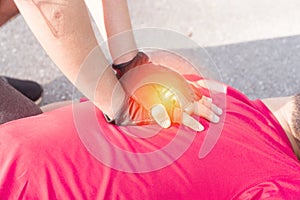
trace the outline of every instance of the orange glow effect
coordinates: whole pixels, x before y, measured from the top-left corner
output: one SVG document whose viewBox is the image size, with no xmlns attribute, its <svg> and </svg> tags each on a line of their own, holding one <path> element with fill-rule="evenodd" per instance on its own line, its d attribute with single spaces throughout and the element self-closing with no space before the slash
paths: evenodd
<svg viewBox="0 0 300 200">
<path fill-rule="evenodd" d="M 175 107 L 180 107 L 180 103 L 178 99 L 172 90 L 168 88 L 158 84 L 149 84 L 141 87 L 137 89 L 134 93 L 134 95 L 138 102 L 143 102 L 143 105 L 147 108 L 145 109 L 150 110 L 153 106 L 157 104 L 163 104 L 171 117 L 172 115 L 171 113 Z"/>
<path fill-rule="evenodd" d="M 151 112 L 152 107 L 158 105 L 158 104 L 163 105 L 165 109 L 168 113 L 170 118 L 175 118 L 171 121 L 174 122 L 176 117 L 177 121 L 180 117 L 180 110 L 184 110 L 194 102 L 195 98 L 195 94 L 193 89 L 183 76 L 176 72 L 164 66 L 151 63 L 148 63 L 134 68 L 125 74 L 120 80 L 125 91 L 135 99 L 137 103 L 144 106 L 146 110 Z"/>
</svg>

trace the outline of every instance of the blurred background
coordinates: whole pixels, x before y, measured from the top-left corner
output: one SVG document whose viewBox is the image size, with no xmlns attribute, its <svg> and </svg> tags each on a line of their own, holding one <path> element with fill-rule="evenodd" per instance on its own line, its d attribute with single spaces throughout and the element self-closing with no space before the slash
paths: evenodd
<svg viewBox="0 0 300 200">
<path fill-rule="evenodd" d="M 193 40 L 206 50 L 216 65 L 222 81 L 240 90 L 252 99 L 279 96 L 292 95 L 300 92 L 300 0 L 294 0 L 177 0 L 128 0 L 134 29 L 149 27 L 163 28 L 178 32 Z M 0 28 L 0 74 L 18 78 L 35 80 L 43 85 L 45 91 L 42 105 L 58 101 L 72 99 L 74 89 L 70 83 L 55 66 L 38 43 L 20 15 Z M 101 14 L 99 11 L 96 15 L 96 23 L 101 25 Z M 98 30 L 96 34 L 99 42 L 104 41 Z M 97 24 L 93 23 L 95 30 Z M 78 97 L 80 94 L 75 91 Z"/>
</svg>

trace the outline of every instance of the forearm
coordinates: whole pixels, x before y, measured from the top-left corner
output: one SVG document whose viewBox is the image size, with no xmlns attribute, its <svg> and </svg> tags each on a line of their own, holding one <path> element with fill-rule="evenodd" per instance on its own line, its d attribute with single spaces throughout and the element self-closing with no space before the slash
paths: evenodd
<svg viewBox="0 0 300 200">
<path fill-rule="evenodd" d="M 53 0 L 47 1 L 15 0 L 16 3 L 25 20 L 38 40 L 50 57 L 61 70 L 73 83 L 85 58 L 91 51 L 91 50 L 97 46 L 97 42 L 93 33 L 92 28 L 89 22 L 89 18 L 84 4 L 82 0 Z M 101 65 L 107 65 L 107 61 L 103 55 L 99 55 L 104 58 L 101 61 Z"/>
<path fill-rule="evenodd" d="M 95 48 L 98 46 L 97 41 L 94 35 L 87 10 L 83 0 L 53 0 L 45 1 L 15 0 L 17 5 L 24 18 L 34 34 L 50 57 L 54 62 L 73 84 L 90 99 L 104 112 L 111 116 L 112 115 L 111 104 L 112 86 L 118 83 L 112 70 L 107 67 L 109 63 L 102 52 L 100 48 Z M 99 89 L 98 93 L 102 93 L 106 95 L 98 95 L 94 92 Z M 88 56 L 92 52 L 93 56 Z"/>
<path fill-rule="evenodd" d="M 104 13 L 105 26 L 107 34 L 108 42 L 110 53 L 115 64 L 124 63 L 132 59 L 136 56 L 137 52 L 137 48 L 136 44 L 132 30 L 132 26 L 131 24 L 130 17 L 126 0 L 102 0 Z"/>
</svg>

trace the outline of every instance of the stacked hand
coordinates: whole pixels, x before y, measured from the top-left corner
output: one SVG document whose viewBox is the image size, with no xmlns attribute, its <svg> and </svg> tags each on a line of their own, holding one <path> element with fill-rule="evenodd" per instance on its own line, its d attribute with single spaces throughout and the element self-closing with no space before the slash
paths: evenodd
<svg viewBox="0 0 300 200">
<path fill-rule="evenodd" d="M 117 75 L 128 96 L 123 104 L 122 108 L 117 112 L 114 121 L 115 124 L 120 125 L 142 125 L 156 123 L 164 128 L 168 128 L 172 123 L 177 124 L 182 124 L 196 131 L 201 131 L 205 128 L 195 119 L 190 115 L 194 114 L 198 116 L 203 117 L 212 122 L 216 123 L 220 120 L 218 115 L 222 115 L 222 110 L 212 103 L 211 99 L 201 94 L 200 89 L 187 81 L 178 73 L 163 66 L 153 64 L 148 61 L 148 57 L 144 53 L 139 53 L 136 58 L 124 66 L 118 67 L 114 66 L 117 72 Z"/>
</svg>

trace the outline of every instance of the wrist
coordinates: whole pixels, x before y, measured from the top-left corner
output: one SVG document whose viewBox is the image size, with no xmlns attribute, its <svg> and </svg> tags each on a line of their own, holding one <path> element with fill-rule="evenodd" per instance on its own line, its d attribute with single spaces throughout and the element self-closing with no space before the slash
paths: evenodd
<svg viewBox="0 0 300 200">
<path fill-rule="evenodd" d="M 113 69 L 116 71 L 116 75 L 119 80 L 126 72 L 127 72 L 131 69 L 132 69 L 140 65 L 142 65 L 150 62 L 149 59 L 149 58 L 145 53 L 141 52 L 136 52 L 134 57 L 130 60 L 126 62 L 124 62 L 120 64 L 115 64 L 117 63 L 112 64 Z"/>
<path fill-rule="evenodd" d="M 122 109 L 123 105 L 126 100 L 126 94 L 120 82 L 116 82 L 110 92 L 108 89 L 107 92 L 102 92 L 105 91 L 102 87 L 102 90 L 96 90 L 101 92 L 100 94 L 96 94 L 95 98 L 94 103 L 108 118 L 112 120 L 116 118 L 118 112 Z"/>
<path fill-rule="evenodd" d="M 138 50 L 133 50 L 135 51 L 132 51 L 121 56 L 117 58 L 113 61 L 113 65 L 118 65 L 123 64 L 129 62 L 134 59 L 137 55 L 138 54 Z"/>
</svg>

